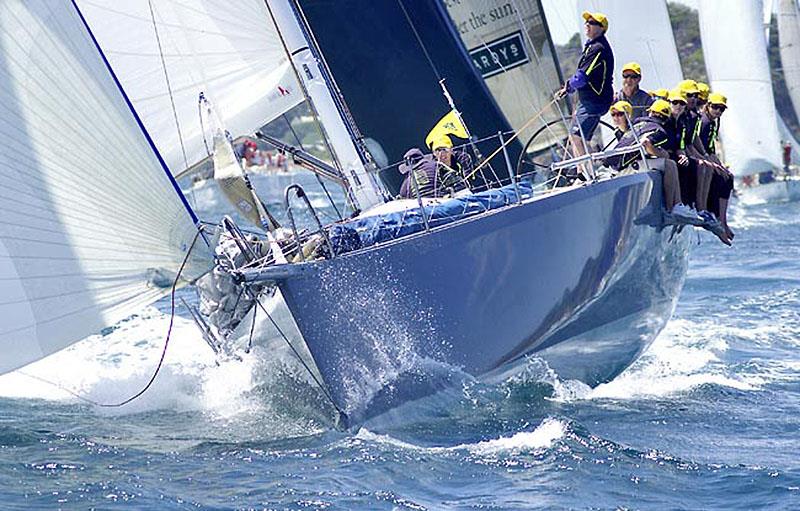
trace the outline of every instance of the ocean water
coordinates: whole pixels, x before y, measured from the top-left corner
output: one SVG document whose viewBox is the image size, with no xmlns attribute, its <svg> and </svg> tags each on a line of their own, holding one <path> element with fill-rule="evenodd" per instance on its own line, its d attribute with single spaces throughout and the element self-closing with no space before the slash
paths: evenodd
<svg viewBox="0 0 800 511">
<path fill-rule="evenodd" d="M 123 408 L 99 408 L 74 396 L 111 404 L 132 395 L 146 383 L 160 355 L 169 320 L 169 301 L 163 300 L 103 333 L 17 372 L 0 377 L 0 509 L 174 509 L 407 510 L 474 509 L 800 509 L 800 203 L 786 203 L 734 209 L 731 223 L 738 236 L 730 250 L 704 232 L 693 246 L 689 274 L 674 318 L 643 357 L 614 381 L 594 389 L 561 379 L 533 360 L 526 371 L 495 386 L 467 380 L 400 422 L 345 433 L 334 430 L 324 399 L 297 368 L 257 347 L 250 356 L 217 364 L 183 309 L 179 311 L 165 363 L 152 389 Z"/>
</svg>

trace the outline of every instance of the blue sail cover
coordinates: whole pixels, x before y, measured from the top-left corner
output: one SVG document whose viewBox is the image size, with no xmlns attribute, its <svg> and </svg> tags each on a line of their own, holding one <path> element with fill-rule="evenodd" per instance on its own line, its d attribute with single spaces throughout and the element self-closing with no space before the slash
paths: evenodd
<svg viewBox="0 0 800 511">
<path fill-rule="evenodd" d="M 361 218 L 353 221 L 334 225 L 329 231 L 331 242 L 337 254 L 344 253 L 410 235 L 425 230 L 425 225 L 420 207 L 406 210 Z M 448 200 L 438 204 L 424 207 L 424 214 L 430 228 L 448 224 L 472 215 L 513 204 L 532 196 L 532 185 L 530 181 L 524 180 L 515 185 L 510 185 Z"/>
<path fill-rule="evenodd" d="M 424 140 L 429 131 L 450 108 L 438 83 L 444 77 L 445 83 L 471 134 L 479 139 L 510 131 L 511 127 L 499 108 L 467 53 L 441 1 L 405 0 L 386 2 L 370 0 L 298 0 L 335 79 L 362 134 L 378 142 L 392 163 L 401 161 L 405 151 L 412 147 L 424 148 Z M 399 190 L 403 178 L 395 168 L 382 172 L 382 177 L 394 194 Z M 504 158 L 501 152 L 490 162 L 499 178 L 506 178 L 508 174 Z M 498 146 L 497 139 L 477 144 L 483 156 L 489 156 Z M 511 161 L 515 163 L 523 147 L 516 140 L 508 146 Z"/>
</svg>

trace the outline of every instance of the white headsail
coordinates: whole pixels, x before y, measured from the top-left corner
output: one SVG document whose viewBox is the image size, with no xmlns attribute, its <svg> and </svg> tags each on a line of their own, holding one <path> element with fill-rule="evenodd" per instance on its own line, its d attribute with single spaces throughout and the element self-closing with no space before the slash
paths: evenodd
<svg viewBox="0 0 800 511">
<path fill-rule="evenodd" d="M 608 16 L 610 22 L 607 36 L 615 57 L 615 83 L 620 84 L 622 66 L 631 61 L 638 62 L 642 68 L 642 77 L 640 88 L 647 90 L 662 88 L 672 88 L 683 79 L 683 75 L 665 0 L 644 0 L 633 2 L 622 0 L 577 0 L 578 13 L 585 11 L 602 12 Z"/>
<path fill-rule="evenodd" d="M 277 35 L 263 0 L 234 0 L 227 2 L 208 0 L 131 0 L 122 2 L 113 0 L 79 0 L 78 3 L 99 43 L 173 173 L 177 174 L 209 155 L 212 143 L 210 130 L 201 126 L 198 104 L 199 93 L 203 92 L 211 101 L 224 124 L 234 137 L 250 134 L 304 100 L 293 70 Z"/>
<path fill-rule="evenodd" d="M 63 348 L 127 316 L 141 306 L 165 295 L 197 232 L 193 216 L 152 147 L 72 3 L 43 0 L 7 0 L 0 3 L 0 212 L 0 353 L 0 372 L 9 371 Z M 210 253 L 200 238 L 182 273 L 185 280 L 197 278 L 211 266 Z"/>
<path fill-rule="evenodd" d="M 719 0 L 705 0 L 699 4 L 700 29 L 705 60 L 712 90 L 727 95 L 729 108 L 722 118 L 720 134 L 725 150 L 725 159 L 735 174 L 740 176 L 780 168 L 781 160 L 777 114 L 774 103 L 771 78 L 762 23 L 762 3 L 758 1 L 736 2 L 736 16 L 730 16 L 730 2 Z"/>
</svg>

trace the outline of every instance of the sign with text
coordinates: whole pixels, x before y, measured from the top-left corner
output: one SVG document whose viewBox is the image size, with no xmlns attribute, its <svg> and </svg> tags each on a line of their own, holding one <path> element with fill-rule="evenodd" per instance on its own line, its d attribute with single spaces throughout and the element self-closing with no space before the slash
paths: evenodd
<svg viewBox="0 0 800 511">
<path fill-rule="evenodd" d="M 487 78 L 502 73 L 529 62 L 528 56 L 526 52 L 522 37 L 522 33 L 519 31 L 469 50 L 469 53 L 475 65 L 484 78 Z"/>
</svg>

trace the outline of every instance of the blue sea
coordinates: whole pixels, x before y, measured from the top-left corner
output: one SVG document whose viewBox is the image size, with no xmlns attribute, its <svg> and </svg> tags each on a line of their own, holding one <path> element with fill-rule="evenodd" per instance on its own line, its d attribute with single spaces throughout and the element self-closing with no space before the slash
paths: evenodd
<svg viewBox="0 0 800 511">
<path fill-rule="evenodd" d="M 732 226 L 737 234 L 733 248 L 726 248 L 705 231 L 695 238 L 687 280 L 674 317 L 644 356 L 615 380 L 594 389 L 562 379 L 533 360 L 527 370 L 495 386 L 469 380 L 441 396 L 435 405 L 408 413 L 403 421 L 337 432 L 323 398 L 291 364 L 258 347 L 242 359 L 217 362 L 183 308 L 179 308 L 166 361 L 152 389 L 123 408 L 102 408 L 80 401 L 71 392 L 98 402 L 117 402 L 135 393 L 146 383 L 159 358 L 169 321 L 169 300 L 163 300 L 101 334 L 17 372 L 0 377 L 0 510 L 61 509 L 146 510 L 233 509 L 319 510 L 727 509 L 799 509 L 800 501 L 800 203 L 733 207 Z M 182 296 L 193 301 L 192 290 L 182 290 Z"/>
</svg>

